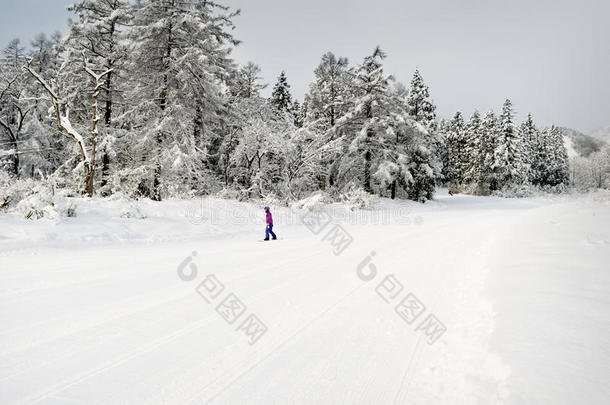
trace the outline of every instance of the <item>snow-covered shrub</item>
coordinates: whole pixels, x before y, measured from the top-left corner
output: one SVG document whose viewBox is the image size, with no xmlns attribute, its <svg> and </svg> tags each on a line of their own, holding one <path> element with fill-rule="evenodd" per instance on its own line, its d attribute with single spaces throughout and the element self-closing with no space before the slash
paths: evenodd
<svg viewBox="0 0 610 405">
<path fill-rule="evenodd" d="M 27 219 L 39 219 L 43 218 L 46 214 L 48 216 L 53 213 L 49 209 L 51 201 L 46 199 L 42 195 L 33 194 L 23 199 L 16 205 L 15 210 L 23 215 Z"/>
<path fill-rule="evenodd" d="M 562 194 L 567 193 L 570 191 L 570 187 L 567 185 L 562 183 L 554 186 L 548 185 L 546 185 L 539 187 L 539 191 L 540 190 L 545 193 L 556 194 Z"/>
<path fill-rule="evenodd" d="M 372 209 L 376 206 L 379 201 L 379 197 L 368 193 L 359 187 L 352 187 L 346 192 L 340 195 L 340 201 L 349 206 L 351 210 L 362 209 Z"/>
<path fill-rule="evenodd" d="M 451 187 L 451 191 L 458 192 L 463 194 L 476 195 L 489 195 L 489 189 L 488 185 L 484 184 L 470 183 L 462 184 L 456 187 Z"/>
<path fill-rule="evenodd" d="M 506 186 L 499 190 L 492 192 L 492 195 L 495 196 L 507 198 L 522 198 L 527 197 L 532 195 L 536 192 L 536 188 L 529 184 L 511 184 L 513 185 Z"/>
<path fill-rule="evenodd" d="M 200 168 L 195 169 L 191 166 L 173 168 L 163 179 L 161 187 L 161 194 L 162 198 L 191 198 L 200 195 L 209 195 L 219 193 L 222 189 L 222 185 L 219 178 L 210 171 L 206 169 Z"/>
<path fill-rule="evenodd" d="M 605 204 L 606 205 L 610 205 L 610 190 L 600 189 L 598 189 L 598 190 L 592 193 L 591 194 L 591 199 L 596 202 Z"/>
<path fill-rule="evenodd" d="M 77 206 L 75 202 L 69 201 L 62 211 L 62 216 L 69 217 L 77 217 L 77 212 L 76 214 Z"/>
<path fill-rule="evenodd" d="M 123 208 L 120 215 L 121 218 L 129 218 L 142 219 L 146 219 L 147 217 L 146 213 L 141 210 L 138 206 L 136 202 L 130 202 L 129 205 Z"/>
<path fill-rule="evenodd" d="M 43 188 L 39 188 L 35 192 L 25 197 L 15 205 L 14 211 L 20 213 L 25 219 L 40 219 L 44 218 L 51 219 L 57 219 L 63 217 L 76 217 L 77 209 L 76 203 L 65 196 L 47 192 Z"/>
<path fill-rule="evenodd" d="M 83 176 L 83 163 L 78 161 L 78 157 L 72 157 L 64 162 L 61 166 L 60 165 L 51 176 L 56 187 L 62 189 L 74 188 L 74 194 L 84 189 Z"/>
<path fill-rule="evenodd" d="M 5 172 L 0 172 L 0 211 L 9 212 L 16 212 L 28 219 L 38 219 L 45 218 L 54 219 L 62 217 L 76 217 L 76 203 L 70 199 L 76 194 L 70 189 L 58 189 L 56 183 L 56 179 L 52 177 L 44 180 L 35 180 L 31 178 L 25 179 L 16 179 L 9 176 Z"/>
<path fill-rule="evenodd" d="M 322 209 L 324 205 L 333 203 L 333 200 L 326 192 L 322 191 L 318 191 L 305 198 L 295 202 L 291 206 L 292 209 L 305 209 L 311 211 L 318 211 Z"/>
<path fill-rule="evenodd" d="M 219 198 L 227 200 L 231 200 L 244 201 L 248 198 L 246 190 L 240 189 L 227 188 L 225 187 L 215 195 Z"/>
<path fill-rule="evenodd" d="M 262 197 L 262 204 L 265 206 L 273 206 L 277 207 L 281 206 L 286 207 L 288 206 L 288 201 L 285 199 L 283 199 L 278 196 L 274 193 L 270 193 Z"/>
<path fill-rule="evenodd" d="M 142 187 L 150 181 L 151 175 L 147 169 L 141 166 L 136 168 L 119 170 L 112 174 L 109 180 L 107 187 L 110 194 L 118 194 L 123 195 L 129 198 L 141 198 L 143 193 Z"/>
<path fill-rule="evenodd" d="M 4 211 L 8 210 L 10 204 L 13 199 L 11 194 L 10 188 L 12 184 L 12 180 L 8 173 L 0 169 L 0 211 Z"/>
</svg>

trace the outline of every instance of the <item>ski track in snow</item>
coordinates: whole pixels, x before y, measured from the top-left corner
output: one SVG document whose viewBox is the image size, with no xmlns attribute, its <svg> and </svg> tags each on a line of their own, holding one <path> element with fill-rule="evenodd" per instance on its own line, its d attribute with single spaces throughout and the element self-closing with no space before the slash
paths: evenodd
<svg viewBox="0 0 610 405">
<path fill-rule="evenodd" d="M 530 397 L 538 403 L 572 403 L 584 389 L 600 393 L 587 395 L 588 403 L 601 403 L 608 390 L 603 377 L 609 375 L 610 355 L 603 342 L 610 337 L 608 326 L 610 279 L 602 264 L 610 261 L 610 207 L 607 199 L 571 198 L 513 200 L 462 196 L 442 197 L 426 206 L 384 201 L 380 211 L 406 207 L 424 220 L 422 225 L 341 223 L 355 240 L 339 257 L 332 254 L 332 247 L 301 225 L 275 226 L 282 240 L 256 244 L 261 228 L 257 223 L 227 224 L 226 233 L 218 236 L 219 226 L 192 226 L 183 216 L 184 204 L 167 202 L 168 218 L 155 217 L 126 224 L 109 217 L 101 237 L 95 238 L 95 223 L 105 211 L 97 206 L 74 222 L 52 225 L 42 222 L 21 227 L 19 220 L 0 216 L 0 225 L 9 230 L 0 247 L 0 403 L 144 403 L 201 403 L 456 404 L 528 403 Z M 535 334 L 509 326 L 522 320 L 531 327 L 540 321 L 530 307 L 520 308 L 518 302 L 541 303 L 544 308 L 567 298 L 579 304 L 582 311 L 594 311 L 581 321 L 598 335 L 567 334 L 568 343 L 586 345 L 573 351 L 555 340 L 570 327 L 557 313 L 549 326 L 555 334 Z M 255 314 L 269 327 L 267 333 L 252 347 L 236 328 L 242 319 L 229 326 L 213 308 L 231 291 Z M 426 305 L 426 312 L 408 326 L 393 308 L 409 291 Z M 414 328 L 428 313 L 438 316 L 448 330 L 434 345 L 427 345 L 425 336 Z M 226 287 L 219 299 L 208 305 L 195 291 L 206 274 L 214 274 Z M 390 273 L 405 286 L 397 300 L 386 304 L 374 289 Z M 179 280 L 175 268 L 194 251 L 199 276 L 193 282 Z M 376 279 L 366 282 L 359 279 L 355 267 L 375 250 Z M 573 275 L 561 266 L 562 261 L 582 262 L 586 273 Z M 569 388 L 564 387 L 574 371 L 587 374 Z M 547 372 L 556 364 L 565 367 L 557 376 L 537 372 L 541 366 Z M 573 278 L 594 277 L 580 282 L 584 290 L 570 290 Z M 541 352 L 542 365 L 527 362 L 527 357 Z M 597 358 L 589 373 L 583 364 Z M 579 308 L 557 305 L 565 313 Z"/>
</svg>

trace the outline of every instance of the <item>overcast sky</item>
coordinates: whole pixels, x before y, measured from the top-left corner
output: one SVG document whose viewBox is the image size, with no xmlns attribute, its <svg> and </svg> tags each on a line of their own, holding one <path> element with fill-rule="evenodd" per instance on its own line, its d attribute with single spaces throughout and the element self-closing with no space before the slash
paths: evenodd
<svg viewBox="0 0 610 405">
<path fill-rule="evenodd" d="M 243 42 L 234 54 L 239 63 L 251 60 L 259 64 L 267 81 L 272 84 L 281 70 L 285 70 L 295 96 L 301 100 L 322 54 L 329 50 L 338 55 L 348 57 L 352 64 L 357 63 L 378 44 L 387 52 L 386 69 L 407 85 L 415 68 L 419 68 L 437 105 L 440 117 L 449 117 L 458 109 L 468 116 L 476 108 L 483 112 L 491 108 L 498 111 L 505 97 L 511 98 L 520 121 L 530 110 L 540 125 L 555 124 L 572 127 L 587 133 L 610 123 L 610 0 L 418 0 L 236 0 L 227 0 L 223 3 L 243 11 L 235 20 L 235 36 Z M 37 32 L 66 31 L 67 6 L 72 0 L 1 0 L 0 46 L 4 47 L 11 38 L 18 37 L 27 43 Z"/>
</svg>

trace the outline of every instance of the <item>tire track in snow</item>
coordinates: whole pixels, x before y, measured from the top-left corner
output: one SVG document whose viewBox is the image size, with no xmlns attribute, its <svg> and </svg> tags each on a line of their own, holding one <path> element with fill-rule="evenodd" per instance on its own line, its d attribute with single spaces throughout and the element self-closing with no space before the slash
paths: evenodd
<svg viewBox="0 0 610 405">
<path fill-rule="evenodd" d="M 464 272 L 452 289 L 445 283 L 444 293 L 439 298 L 446 301 L 445 297 L 454 297 L 455 314 L 447 326 L 448 330 L 446 334 L 433 350 L 428 351 L 428 356 L 418 357 L 422 364 L 414 363 L 421 370 L 406 386 L 404 393 L 396 392 L 396 404 L 406 401 L 450 404 L 458 397 L 465 399 L 483 398 L 488 403 L 501 403 L 501 398 L 505 393 L 504 386 L 509 372 L 508 368 L 497 355 L 489 352 L 488 345 L 493 326 L 493 311 L 490 303 L 482 297 L 485 282 L 488 276 L 487 257 L 493 243 L 506 228 L 510 226 L 513 215 L 506 214 L 500 218 L 485 214 L 477 221 L 476 216 L 468 222 L 481 223 L 470 232 L 477 242 L 473 247 L 473 238 L 463 238 L 452 247 L 453 257 L 462 259 L 454 266 Z M 521 216 L 524 212 L 516 212 L 513 216 Z M 470 253 L 474 246 L 479 247 L 474 253 Z M 480 219 L 488 219 L 484 223 Z M 469 253 L 464 257 L 464 251 Z"/>
<path fill-rule="evenodd" d="M 93 377 L 103 372 L 116 367 L 132 359 L 155 349 L 197 329 L 205 325 L 206 321 L 201 320 L 162 337 L 144 345 L 123 355 L 103 363 L 99 366 L 94 368 L 75 377 L 68 378 L 53 386 L 45 392 L 40 394 L 34 394 L 17 402 L 21 404 L 33 404 L 61 392 L 70 387 Z"/>
<path fill-rule="evenodd" d="M 262 358 L 255 362 L 246 369 L 240 373 L 225 386 L 221 390 L 216 392 L 213 396 L 207 399 L 204 403 L 210 403 L 228 389 L 236 382 L 251 371 L 257 367 L 285 346 L 316 322 L 356 292 L 366 285 L 362 284 L 351 290 L 345 295 L 328 307 L 317 314 L 303 326 L 295 330 L 286 338 L 281 341 L 265 354 Z M 210 382 L 194 395 L 189 398 L 186 402 L 191 403 L 215 383 L 222 378 L 234 370 L 243 363 L 247 363 L 249 359 L 238 362 L 233 366 Z M 264 348 L 249 357 L 254 358 L 258 353 L 263 351 Z"/>
<path fill-rule="evenodd" d="M 307 323 L 305 327 L 298 329 L 285 340 L 275 347 L 265 356 L 242 372 L 223 388 L 217 392 L 210 398 L 204 402 L 209 403 L 218 397 L 228 389 L 236 382 L 248 374 L 267 360 L 274 354 L 277 354 L 279 350 L 296 338 L 301 335 L 304 330 L 314 326 L 315 322 L 321 319 L 321 315 L 314 318 L 314 319 Z M 209 388 L 213 384 L 220 379 L 229 374 L 237 368 L 243 363 L 247 364 L 251 360 L 247 359 L 242 361 L 238 361 L 234 366 L 228 369 L 222 374 L 204 387 L 201 391 L 188 399 L 187 402 L 195 402 L 202 392 Z M 401 263 L 404 258 L 398 257 L 394 254 L 394 260 L 387 263 L 388 267 Z M 367 286 L 372 289 L 372 285 L 363 282 L 353 290 L 349 295 L 363 287 Z M 322 314 L 326 314 L 332 309 L 336 307 L 343 299 L 343 297 L 340 301 L 323 311 Z M 412 232 L 408 232 L 404 234 L 413 237 Z M 254 358 L 258 354 L 253 354 L 250 359 Z M 411 359 L 416 353 L 412 351 Z M 398 237 L 394 237 L 394 239 L 400 239 L 400 234 Z"/>
<path fill-rule="evenodd" d="M 58 388 L 51 391 L 56 392 L 60 392 L 73 385 L 99 374 L 99 372 L 84 373 L 85 377 L 79 378 L 73 383 L 69 382 L 69 381 L 63 384 L 61 389 Z M 314 276 L 320 272 L 325 271 L 326 270 L 322 268 L 314 272 L 300 273 L 301 277 L 295 279 L 293 278 L 284 283 L 283 285 L 289 285 L 300 281 L 305 278 Z M 114 361 L 110 362 L 110 366 L 104 367 L 101 371 L 115 367 L 137 356 L 137 354 L 132 356 L 130 355 L 124 360 L 120 357 Z M 303 260 L 303 256 L 299 258 L 291 260 L 287 260 L 277 265 L 270 269 L 268 268 L 263 269 L 263 271 L 270 272 L 289 263 L 295 263 Z M 155 302 L 153 306 L 148 306 L 134 313 L 148 313 L 152 308 L 164 305 L 173 300 L 167 300 L 161 303 Z M 187 294 L 181 294 L 177 300 L 181 300 L 185 298 L 191 297 L 195 294 L 194 291 Z M 133 313 L 128 314 L 122 313 L 112 321 L 124 318 L 124 317 L 134 315 Z M 73 357 L 77 355 L 77 352 L 73 352 L 62 357 L 63 358 Z M 99 323 L 83 329 L 99 329 Z M 258 301 L 257 296 L 263 296 L 265 291 L 262 291 L 252 298 L 256 301 Z M 216 315 L 212 313 L 203 320 L 205 322 Z M 277 290 L 278 286 L 273 284 L 268 290 Z M 319 256 L 317 252 L 307 256 L 310 257 Z M 137 350 L 134 352 L 143 354 L 149 350 L 143 351 Z M 75 333 L 67 333 L 61 337 L 71 336 Z M 247 278 L 248 276 L 244 277 L 238 277 L 233 279 Z M 39 364 L 44 366 L 45 362 Z M 158 344 L 152 348 L 159 346 Z M 197 329 L 198 328 L 194 328 L 193 331 Z M 31 371 L 32 370 L 28 370 L 24 372 Z M 177 336 L 178 339 L 181 336 Z M 86 351 L 89 348 L 85 348 Z"/>
<path fill-rule="evenodd" d="M 46 325 L 54 321 L 59 321 L 81 315 L 90 315 L 105 308 L 107 313 L 108 311 L 116 315 L 105 319 L 100 322 L 74 330 L 75 333 L 98 326 L 101 324 L 122 318 L 124 316 L 130 316 L 135 313 L 132 311 L 128 312 L 123 315 L 120 311 L 110 311 L 114 308 L 124 308 L 127 303 L 134 302 L 138 302 L 151 295 L 150 291 L 136 296 L 131 296 L 125 300 L 92 308 L 73 314 L 47 319 L 27 325 L 8 330 L 0 331 L 0 336 L 8 335 L 16 332 L 24 332 L 40 326 Z M 289 264 L 299 262 L 304 259 L 308 259 L 319 255 L 319 250 L 303 258 L 287 260 L 274 264 L 271 268 L 266 267 L 262 267 L 254 271 L 249 272 L 242 276 L 234 277 L 223 275 L 223 280 L 228 281 L 229 283 L 256 277 L 261 273 L 275 271 L 279 269 L 285 270 Z M 124 281 L 141 278 L 146 278 L 155 275 L 166 273 L 170 269 L 165 269 L 150 273 L 142 271 L 135 275 L 118 279 L 119 280 L 110 279 L 109 282 L 121 284 Z M 47 336 L 43 341 L 26 346 L 24 348 L 30 347 L 45 343 L 53 339 L 58 339 L 73 333 L 64 331 L 64 333 L 60 335 L 52 337 Z M 164 303 L 171 302 L 178 297 L 174 296 L 166 300 L 157 303 L 153 303 L 148 307 L 141 308 L 138 312 L 143 312 L 148 310 L 149 308 L 156 307 Z M 167 290 L 167 286 L 154 290 L 159 291 Z M 87 316 L 87 319 L 100 319 L 97 317 Z M 185 298 L 190 294 L 181 294 L 180 297 Z M 107 284 L 109 283 L 100 283 L 98 284 L 91 284 L 91 286 Z M 295 250 L 301 251 L 303 248 L 295 247 Z M 4 352 L 1 355 L 9 354 L 13 352 Z M 172 267 L 170 271 L 174 272 L 176 268 Z M 178 288 L 175 285 L 171 289 Z M 82 288 L 82 283 L 78 285 Z"/>
</svg>

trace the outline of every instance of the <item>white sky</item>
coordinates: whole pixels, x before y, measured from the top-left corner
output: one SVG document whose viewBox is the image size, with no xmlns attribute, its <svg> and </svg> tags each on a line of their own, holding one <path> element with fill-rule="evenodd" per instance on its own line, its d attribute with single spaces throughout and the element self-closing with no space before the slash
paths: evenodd
<svg viewBox="0 0 610 405">
<path fill-rule="evenodd" d="M 572 127 L 587 133 L 610 123 L 610 0 L 509 0 L 375 0 L 227 0 L 222 2 L 243 11 L 235 20 L 235 36 L 244 42 L 234 53 L 239 62 L 252 60 L 260 65 L 266 80 L 272 85 L 281 70 L 285 70 L 295 96 L 301 100 L 322 54 L 330 50 L 356 64 L 378 44 L 387 52 L 386 69 L 407 85 L 415 68 L 419 67 L 437 105 L 440 117 L 449 117 L 458 109 L 468 116 L 476 108 L 482 111 L 492 108 L 497 111 L 506 97 L 511 98 L 520 120 L 531 110 L 540 126 L 554 124 Z M 26 43 L 38 32 L 66 31 L 67 12 L 63 9 L 72 0 L 0 0 L 2 16 L 0 27 L 0 47 L 4 47 L 11 38 L 18 37 Z"/>
</svg>

